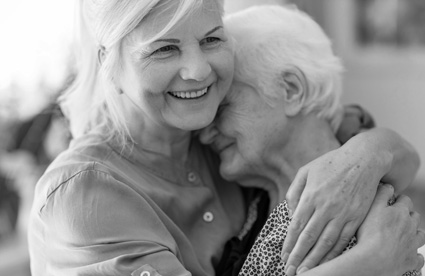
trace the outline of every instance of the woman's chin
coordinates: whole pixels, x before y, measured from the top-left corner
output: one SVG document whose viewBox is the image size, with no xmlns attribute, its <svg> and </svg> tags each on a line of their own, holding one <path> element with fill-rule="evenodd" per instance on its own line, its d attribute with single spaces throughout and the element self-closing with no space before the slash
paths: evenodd
<svg viewBox="0 0 425 276">
<path fill-rule="evenodd" d="M 187 130 L 192 131 L 200 130 L 210 125 L 213 121 L 214 117 L 210 119 L 208 118 L 207 118 L 203 120 L 197 120 L 183 125 L 183 129 Z"/>
<path fill-rule="evenodd" d="M 203 114 L 198 116 L 190 115 L 192 114 L 185 116 L 175 116 L 170 120 L 168 122 L 169 125 L 174 127 L 175 128 L 187 131 L 191 131 L 200 130 L 206 127 L 212 123 L 214 119 L 215 113 L 211 112 L 213 114 Z"/>
</svg>

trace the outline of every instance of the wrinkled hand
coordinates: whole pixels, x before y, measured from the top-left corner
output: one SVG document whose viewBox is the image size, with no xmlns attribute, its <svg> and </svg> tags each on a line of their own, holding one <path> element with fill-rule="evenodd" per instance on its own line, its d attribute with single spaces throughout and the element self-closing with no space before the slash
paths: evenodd
<svg viewBox="0 0 425 276">
<path fill-rule="evenodd" d="M 301 168 L 298 172 L 287 194 L 287 199 L 289 207 L 294 214 L 282 250 L 282 258 L 287 261 L 286 267 L 293 266 L 300 269 L 304 267 L 309 269 L 323 262 L 330 260 L 341 254 L 366 216 L 374 199 L 381 175 L 377 171 L 365 154 L 346 150 L 342 147 L 337 150 L 329 152 Z"/>
<path fill-rule="evenodd" d="M 424 264 L 424 260 L 423 256 L 417 253 L 417 249 L 425 244 L 425 232 L 417 229 L 420 224 L 420 217 L 419 213 L 413 211 L 413 205 L 411 200 L 406 196 L 400 195 L 392 206 L 387 206 L 388 199 L 392 196 L 394 191 L 391 185 L 381 185 L 379 189 L 370 211 L 357 233 L 358 246 L 364 245 L 370 247 L 367 251 L 371 258 L 381 267 L 386 270 L 382 275 L 403 275 L 404 272 L 415 270 L 420 271 Z"/>
</svg>

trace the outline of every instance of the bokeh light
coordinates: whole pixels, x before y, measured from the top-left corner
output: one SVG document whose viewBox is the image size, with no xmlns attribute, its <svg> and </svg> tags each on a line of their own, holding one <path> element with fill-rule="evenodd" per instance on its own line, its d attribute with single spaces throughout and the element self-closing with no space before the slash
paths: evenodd
<svg viewBox="0 0 425 276">
<path fill-rule="evenodd" d="M 62 86 L 69 69 L 70 46 L 71 42 L 75 0 L 14 0 L 14 1 L 0 1 L 0 33 L 1 37 L 0 50 L 0 99 L 3 103 L 11 101 L 19 102 L 19 116 L 30 116 L 45 104 L 49 97 Z"/>
</svg>

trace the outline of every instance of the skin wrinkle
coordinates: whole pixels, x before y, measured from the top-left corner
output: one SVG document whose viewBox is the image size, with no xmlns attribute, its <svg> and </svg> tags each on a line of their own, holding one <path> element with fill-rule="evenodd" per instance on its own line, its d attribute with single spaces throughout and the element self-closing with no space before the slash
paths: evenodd
<svg viewBox="0 0 425 276">
<path fill-rule="evenodd" d="M 190 124 L 186 119 L 188 111 L 182 112 L 180 105 L 172 105 L 175 99 L 163 94 L 166 100 L 161 103 L 156 100 L 157 95 L 168 90 L 173 91 L 181 91 L 189 89 L 189 82 L 193 83 L 192 87 L 196 86 L 197 90 L 201 88 L 200 85 L 204 86 L 215 81 L 213 88 L 209 94 L 210 98 L 216 91 L 215 83 L 219 83 L 226 81 L 228 74 L 224 78 L 220 73 L 208 78 L 200 84 L 196 84 L 194 80 L 188 80 L 187 84 L 170 79 L 169 75 L 176 67 L 181 58 L 194 58 L 186 55 L 193 55 L 194 53 L 186 51 L 192 51 L 196 48 L 196 54 L 208 55 L 208 58 L 212 61 L 223 59 L 222 53 L 231 53 L 230 48 L 221 46 L 222 42 L 224 44 L 226 39 L 222 30 L 222 22 L 217 18 L 212 15 L 208 14 L 214 20 L 204 27 L 199 25 L 190 29 L 197 32 L 192 35 L 188 32 L 184 32 L 177 27 L 171 30 L 170 33 L 165 35 L 165 39 L 174 38 L 178 38 L 180 42 L 179 46 L 175 45 L 179 50 L 173 50 L 164 56 L 162 55 L 157 58 L 147 58 L 131 66 L 134 72 L 134 78 L 139 80 L 144 73 L 147 77 L 155 75 L 153 73 L 162 66 L 170 65 L 160 71 L 162 72 L 158 75 L 164 76 L 161 82 L 167 82 L 165 77 L 169 78 L 170 84 L 166 86 L 148 87 L 141 85 L 138 87 L 131 87 L 128 83 L 136 83 L 127 79 L 122 81 L 123 85 L 130 86 L 125 88 L 126 94 L 135 89 L 139 90 L 144 89 L 139 93 L 146 95 L 142 102 L 136 94 L 130 97 L 133 106 L 145 105 L 143 102 L 149 102 L 151 106 L 156 104 L 160 105 L 158 109 L 162 109 L 165 113 L 160 114 L 166 122 L 171 121 L 186 122 L 183 124 Z M 218 37 L 224 40 L 218 44 L 214 43 L 217 46 L 203 45 L 199 45 L 198 36 L 203 36 L 206 34 L 211 34 L 211 32 L 216 32 Z M 141 39 L 149 35 L 149 30 L 147 33 L 142 30 L 137 29 L 130 42 L 137 46 L 141 44 Z M 149 118 L 155 116 L 152 114 L 147 114 L 142 118 Z M 162 134 L 158 136 L 159 141 L 165 137 Z M 196 64 L 193 66 L 206 66 L 206 62 L 200 65 Z M 201 119 L 198 115 L 198 118 L 191 117 L 190 120 Z M 135 113 L 134 117 L 138 112 L 136 107 Z M 197 49 L 200 47 L 208 47 L 201 49 Z M 210 110 L 214 112 L 215 115 L 216 110 Z M 162 122 L 156 121 L 157 124 Z M 158 47 L 162 47 L 162 43 Z M 144 72 L 142 75 L 140 71 Z M 143 66 L 142 68 L 137 66 Z M 175 73 L 178 74 L 177 70 Z M 137 123 L 135 127 L 137 128 Z"/>
</svg>

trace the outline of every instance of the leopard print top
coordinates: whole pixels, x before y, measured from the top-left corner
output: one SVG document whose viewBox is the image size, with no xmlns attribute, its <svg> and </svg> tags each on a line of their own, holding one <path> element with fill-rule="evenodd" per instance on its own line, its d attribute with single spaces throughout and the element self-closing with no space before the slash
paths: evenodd
<svg viewBox="0 0 425 276">
<path fill-rule="evenodd" d="M 286 201 L 283 201 L 273 210 L 257 238 L 244 263 L 239 273 L 239 276 L 250 276 L 254 275 L 271 276 L 285 276 L 285 263 L 281 259 L 280 255 L 284 240 L 285 240 L 288 228 L 291 220 Z M 343 253 L 353 247 L 356 243 L 356 237 L 353 237 L 346 248 Z M 402 275 L 405 276 L 418 276 L 422 273 L 415 271 L 409 271 Z M 388 204 L 390 205 L 396 200 L 393 200 Z"/>
</svg>

